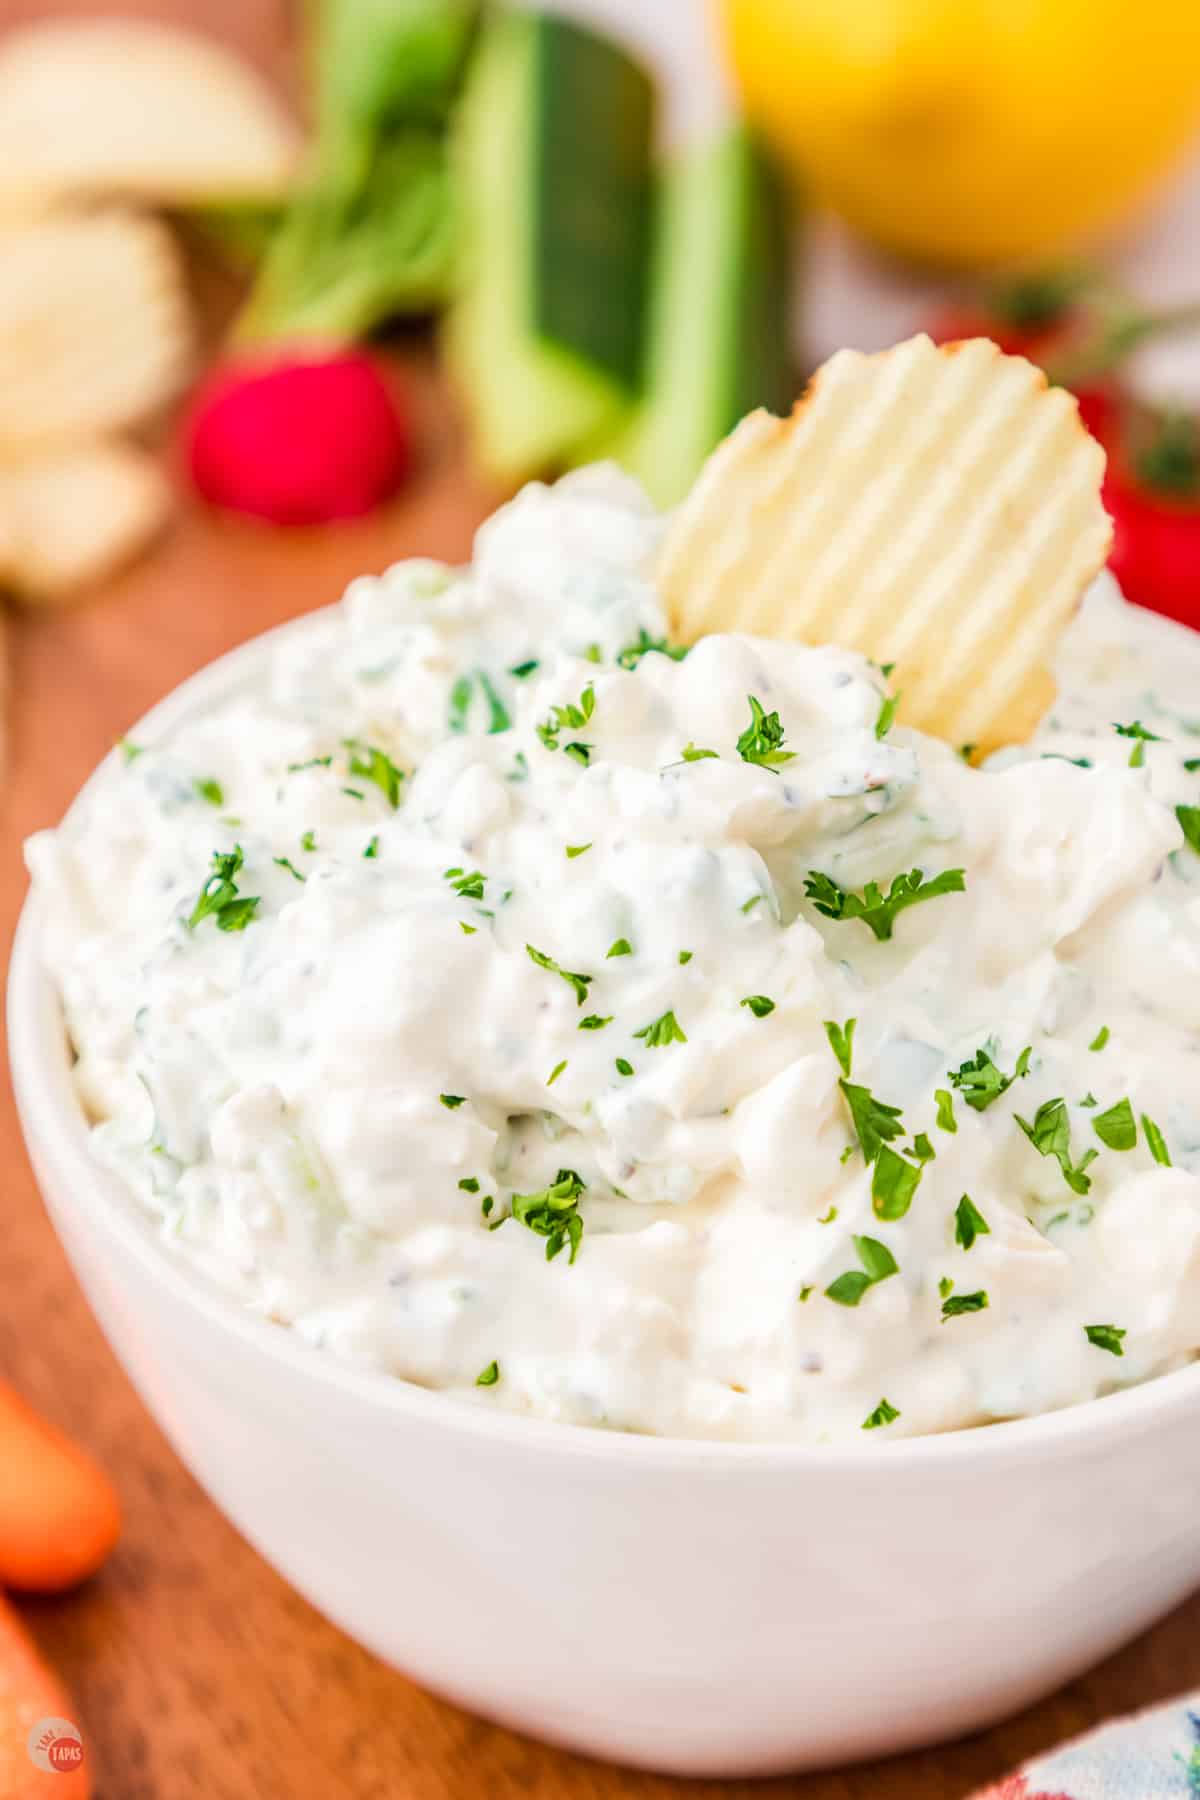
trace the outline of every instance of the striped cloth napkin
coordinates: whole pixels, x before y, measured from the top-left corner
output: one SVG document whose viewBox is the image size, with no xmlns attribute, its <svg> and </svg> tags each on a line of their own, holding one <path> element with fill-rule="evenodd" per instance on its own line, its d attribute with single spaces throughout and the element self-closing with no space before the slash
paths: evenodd
<svg viewBox="0 0 1200 1800">
<path fill-rule="evenodd" d="M 975 1795 L 973 1800 L 1200 1800 L 1200 1692 L 1104 1727 L 1031 1761 L 1019 1772 Z"/>
</svg>

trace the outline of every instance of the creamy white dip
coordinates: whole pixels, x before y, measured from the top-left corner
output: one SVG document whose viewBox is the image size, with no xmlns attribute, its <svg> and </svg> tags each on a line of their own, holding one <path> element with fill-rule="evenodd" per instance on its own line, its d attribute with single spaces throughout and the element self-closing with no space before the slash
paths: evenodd
<svg viewBox="0 0 1200 1800">
<path fill-rule="evenodd" d="M 1055 1409 L 1171 1368 L 1200 1350 L 1200 860 L 1175 809 L 1200 806 L 1200 639 L 1126 606 L 1107 577 L 1098 583 L 1065 641 L 1058 703 L 1033 743 L 977 771 L 945 745 L 887 723 L 885 676 L 854 654 L 734 636 L 704 640 L 682 661 L 655 648 L 666 627 L 647 573 L 660 524 L 631 483 L 600 468 L 523 494 L 481 529 L 470 571 L 414 562 L 352 585 L 341 608 L 285 634 L 256 685 L 163 737 L 120 747 L 62 827 L 28 844 L 48 962 L 60 984 L 96 1155 L 120 1173 L 168 1248 L 250 1306 L 339 1357 L 519 1412 L 637 1432 L 725 1438 L 874 1441 Z M 848 896 L 918 870 L 940 890 L 870 924 Z M 766 714 L 765 736 L 751 737 L 751 695 Z"/>
</svg>

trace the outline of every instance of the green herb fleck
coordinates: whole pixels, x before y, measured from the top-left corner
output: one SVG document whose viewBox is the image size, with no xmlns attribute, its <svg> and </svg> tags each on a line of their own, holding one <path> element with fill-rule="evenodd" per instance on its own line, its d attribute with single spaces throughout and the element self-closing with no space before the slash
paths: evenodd
<svg viewBox="0 0 1200 1800">
<path fill-rule="evenodd" d="M 579 845 L 569 845 L 565 847 L 565 854 L 568 859 L 573 860 L 579 857 L 593 847 L 591 842 Z"/>
<path fill-rule="evenodd" d="M 1084 1326 L 1085 1335 L 1090 1344 L 1117 1357 L 1123 1356 L 1122 1342 L 1127 1333 L 1126 1328 L 1118 1328 L 1109 1324 Z"/>
<path fill-rule="evenodd" d="M 1127 725 L 1114 722 L 1113 729 L 1121 737 L 1136 740 L 1129 759 L 1129 767 L 1142 767 L 1145 760 L 1145 743 L 1150 742 L 1159 742 L 1164 741 L 1159 735 L 1149 731 L 1136 720 Z"/>
<path fill-rule="evenodd" d="M 1088 1047 L 1090 1051 L 1095 1052 L 1102 1051 L 1110 1040 L 1110 1028 L 1104 1024 Z"/>
<path fill-rule="evenodd" d="M 842 1305 L 856 1307 L 866 1292 L 873 1286 L 898 1272 L 898 1265 L 888 1246 L 870 1237 L 855 1235 L 853 1242 L 862 1267 L 842 1274 L 825 1290 L 826 1296 Z"/>
<path fill-rule="evenodd" d="M 461 898 L 479 901 L 484 899 L 486 877 L 478 870 L 467 872 L 457 866 L 445 870 L 443 878 L 449 882 L 454 892 Z"/>
<path fill-rule="evenodd" d="M 899 704 L 900 695 L 886 697 L 881 705 L 874 729 L 874 734 L 877 740 L 883 740 L 887 735 L 895 719 L 897 709 Z"/>
<path fill-rule="evenodd" d="M 686 1043 L 688 1041 L 672 1010 L 667 1010 L 655 1020 L 633 1033 L 634 1037 L 643 1040 L 648 1048 L 667 1046 L 674 1042 Z"/>
<path fill-rule="evenodd" d="M 872 1205 L 876 1217 L 890 1221 L 902 1218 L 907 1214 L 922 1174 L 922 1166 L 910 1163 L 885 1144 L 880 1149 L 874 1163 L 872 1183 Z"/>
<path fill-rule="evenodd" d="M 302 849 L 307 852 L 315 852 L 317 848 L 316 833 L 312 830 L 308 830 L 302 834 L 300 841 Z"/>
<path fill-rule="evenodd" d="M 574 989 L 578 1006 L 586 1001 L 588 987 L 594 978 L 590 975 L 565 970 L 553 959 L 528 944 L 526 949 L 529 956 L 536 965 L 558 975 Z"/>
<path fill-rule="evenodd" d="M 500 1369 L 497 1361 L 493 1360 L 486 1366 L 476 1378 L 475 1386 L 488 1387 L 495 1385 L 500 1380 Z"/>
<path fill-rule="evenodd" d="M 738 738 L 736 747 L 743 760 L 777 773 L 779 765 L 793 759 L 795 753 L 784 749 L 785 734 L 777 712 L 766 714 L 759 701 L 751 695 L 747 697 L 751 714 L 751 723 Z"/>
<path fill-rule="evenodd" d="M 1166 1167 L 1172 1166 L 1171 1159 L 1162 1131 L 1155 1122 L 1144 1113 L 1141 1116 L 1141 1123 L 1148 1147 L 1155 1162 Z"/>
<path fill-rule="evenodd" d="M 117 739 L 115 747 L 120 750 L 124 762 L 127 766 L 144 753 L 146 747 L 138 744 L 129 738 L 122 736 Z"/>
<path fill-rule="evenodd" d="M 943 1299 L 941 1311 L 943 1322 L 955 1317 L 988 1309 L 989 1302 L 987 1291 L 980 1290 L 972 1293 L 948 1297 Z"/>
<path fill-rule="evenodd" d="M 900 1411 L 891 1405 L 886 1398 L 881 1398 L 880 1402 L 863 1423 L 862 1430 L 871 1430 L 884 1426 L 893 1422 L 901 1416 Z"/>
<path fill-rule="evenodd" d="M 816 1222 L 822 1225 L 832 1224 L 838 1218 L 838 1209 L 836 1205 L 831 1204 L 825 1215 L 819 1216 Z"/>
<path fill-rule="evenodd" d="M 939 1278 L 938 1287 L 939 1297 L 944 1300 L 952 1293 L 955 1284 L 953 1279 L 946 1276 Z"/>
<path fill-rule="evenodd" d="M 614 958 L 633 954 L 632 946 L 626 938 L 617 938 L 606 952 L 606 960 Z"/>
<path fill-rule="evenodd" d="M 1085 1171 L 1098 1154 L 1094 1149 L 1088 1150 L 1076 1164 L 1071 1155 L 1069 1117 L 1065 1100 L 1060 1097 L 1047 1101 L 1040 1106 L 1031 1125 L 1018 1115 L 1014 1115 L 1017 1124 L 1041 1155 L 1055 1157 L 1069 1187 L 1081 1196 L 1090 1190 L 1091 1182 Z"/>
<path fill-rule="evenodd" d="M 815 1289 L 810 1283 L 802 1286 L 798 1295 L 798 1299 L 799 1303 L 806 1303 Z"/>
<path fill-rule="evenodd" d="M 764 995 L 753 995 L 742 998 L 739 1005 L 748 1009 L 758 1019 L 764 1018 L 775 1010 L 775 1001 Z"/>
<path fill-rule="evenodd" d="M 546 1260 L 553 1260 L 569 1241 L 570 1246 L 569 1265 L 576 1260 L 584 1225 L 578 1209 L 578 1201 L 586 1186 L 575 1170 L 559 1169 L 555 1182 L 544 1189 L 527 1195 L 514 1194 L 511 1201 L 512 1217 L 546 1239 Z"/>
<path fill-rule="evenodd" d="M 635 1072 L 633 1066 L 626 1058 L 620 1057 L 615 1060 L 615 1066 L 619 1074 L 624 1077 L 632 1076 Z"/>
<path fill-rule="evenodd" d="M 902 1135 L 904 1131 L 899 1108 L 876 1101 L 870 1090 L 841 1078 L 839 1084 L 849 1108 L 857 1137 L 867 1164 L 875 1161 L 885 1143 Z"/>
<path fill-rule="evenodd" d="M 1104 1144 L 1113 1151 L 1128 1151 L 1135 1147 L 1137 1139 L 1137 1129 L 1131 1104 L 1126 1096 L 1092 1120 L 1093 1129 Z"/>
<path fill-rule="evenodd" d="M 613 1016 L 602 1016 L 590 1014 L 579 1022 L 578 1029 L 592 1031 L 602 1029 L 612 1022 Z"/>
<path fill-rule="evenodd" d="M 595 707 L 595 692 L 590 682 L 581 693 L 578 703 L 552 707 L 550 717 L 536 728 L 538 737 L 548 750 L 555 751 L 559 749 L 559 737 L 565 730 L 581 730 L 592 717 Z M 590 745 L 573 743 L 565 746 L 565 752 L 586 765 L 590 759 Z"/>
<path fill-rule="evenodd" d="M 465 1096 L 444 1093 L 440 1093 L 439 1098 L 441 1104 L 449 1110 L 454 1110 L 465 1103 Z"/>
<path fill-rule="evenodd" d="M 212 859 L 212 871 L 203 886 L 187 922 L 187 929 L 192 930 L 206 917 L 213 917 L 218 928 L 224 932 L 237 932 L 245 929 L 253 918 L 259 903 L 259 897 L 239 896 L 236 879 L 243 865 L 243 852 L 239 844 L 230 852 L 214 852 Z"/>
<path fill-rule="evenodd" d="M 565 1058 L 555 1066 L 545 1084 L 547 1087 L 552 1086 L 568 1065 Z"/>
<path fill-rule="evenodd" d="M 379 788 L 394 811 L 399 805 L 401 783 L 404 778 L 402 773 L 385 753 L 376 747 L 348 742 L 347 746 L 351 751 L 349 774 L 368 780 Z"/>
<path fill-rule="evenodd" d="M 1176 816 L 1183 832 L 1187 843 L 1193 851 L 1200 855 L 1200 806 L 1177 805 L 1175 809 Z"/>
<path fill-rule="evenodd" d="M 965 1102 L 976 1111 L 983 1111 L 1006 1092 L 1017 1079 L 1027 1076 L 1033 1047 L 1027 1046 L 1018 1056 L 1012 1075 L 1006 1077 L 992 1058 L 993 1043 L 989 1040 L 972 1058 L 962 1064 L 957 1071 L 949 1071 L 949 1078 L 954 1088 L 960 1091 Z"/>
<path fill-rule="evenodd" d="M 953 1108 L 952 1094 L 947 1089 L 937 1089 L 934 1095 L 937 1108 L 936 1125 L 942 1130 L 952 1134 L 957 1132 L 957 1124 Z"/>
<path fill-rule="evenodd" d="M 538 659 L 529 659 L 510 668 L 508 673 L 516 679 L 523 680 L 527 678 L 539 668 L 540 664 Z"/>
<path fill-rule="evenodd" d="M 979 1236 L 990 1235 L 990 1228 L 985 1219 L 968 1195 L 964 1194 L 958 1204 L 955 1214 L 955 1243 L 968 1252 Z"/>
<path fill-rule="evenodd" d="M 479 1191 L 480 1184 L 478 1178 L 472 1176 L 460 1179 L 457 1184 L 459 1190 L 474 1194 Z"/>
<path fill-rule="evenodd" d="M 644 628 L 639 628 L 637 639 L 619 651 L 615 659 L 618 666 L 627 671 L 633 670 L 644 656 L 649 653 L 663 654 L 675 661 L 682 661 L 688 654 L 688 647 L 673 645 L 664 637 L 655 639 Z"/>
<path fill-rule="evenodd" d="M 854 1035 L 857 1021 L 853 1017 L 842 1026 L 831 1020 L 824 1021 L 824 1029 L 834 1055 L 845 1076 L 849 1077 L 851 1073 Z"/>
<path fill-rule="evenodd" d="M 685 965 L 692 960 L 693 952 L 690 950 L 681 950 L 678 954 L 678 961 L 680 965 Z"/>
<path fill-rule="evenodd" d="M 275 864 L 288 872 L 299 882 L 305 882 L 306 878 L 301 872 L 297 870 L 290 860 L 284 857 L 277 857 L 273 859 Z"/>
<path fill-rule="evenodd" d="M 805 882 L 805 893 L 821 915 L 836 921 L 860 920 L 868 926 L 878 940 L 891 939 L 896 916 L 909 907 L 942 895 L 966 890 L 963 869 L 948 870 L 926 883 L 923 870 L 917 868 L 895 877 L 886 897 L 876 882 L 868 882 L 861 895 L 843 889 L 823 872 L 810 870 Z"/>
<path fill-rule="evenodd" d="M 193 787 L 198 796 L 214 807 L 223 807 L 225 799 L 224 792 L 220 783 L 212 778 L 198 778 L 193 781 Z"/>
</svg>

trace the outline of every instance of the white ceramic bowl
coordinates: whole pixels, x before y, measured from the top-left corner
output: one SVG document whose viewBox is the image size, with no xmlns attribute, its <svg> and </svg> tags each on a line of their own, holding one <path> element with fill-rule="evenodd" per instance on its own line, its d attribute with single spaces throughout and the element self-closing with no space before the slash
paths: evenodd
<svg viewBox="0 0 1200 1800">
<path fill-rule="evenodd" d="M 8 983 L 12 1075 L 30 1153 L 50 1212 L 90 1301 L 124 1367 L 185 1462 L 246 1537 L 311 1601 L 354 1637 L 428 1687 L 498 1722 L 607 1758 L 690 1775 L 761 1774 L 876 1755 L 979 1728 L 1030 1702 L 1119 1646 L 1181 1599 L 1200 1577 L 1200 1364 L 1122 1394 L 1047 1417 L 935 1438 L 832 1449 L 663 1441 L 523 1420 L 343 1366 L 230 1302 L 167 1257 L 114 1177 L 91 1159 L 53 982 L 39 960 L 37 906 L 25 906 Z M 255 675 L 267 640 L 258 640 L 184 685 L 133 734 L 152 736 Z"/>
</svg>

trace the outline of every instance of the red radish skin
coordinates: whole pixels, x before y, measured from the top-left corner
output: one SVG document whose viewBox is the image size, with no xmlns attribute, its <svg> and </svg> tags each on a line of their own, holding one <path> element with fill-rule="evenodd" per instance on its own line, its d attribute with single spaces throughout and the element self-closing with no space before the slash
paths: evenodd
<svg viewBox="0 0 1200 1800">
<path fill-rule="evenodd" d="M 412 465 L 409 428 L 377 363 L 365 353 L 352 351 L 307 356 L 291 352 L 245 358 L 221 364 L 198 389 L 185 428 L 185 454 L 191 478 L 199 494 L 214 507 L 284 526 L 310 526 L 363 516 L 385 502 L 400 486 Z"/>
<path fill-rule="evenodd" d="M 111 1481 L 86 1453 L 31 1408 L 11 1387 L 0 1381 L 0 1586 L 46 1592 L 66 1590 L 93 1574 L 113 1548 L 120 1530 L 120 1506 Z"/>
</svg>

